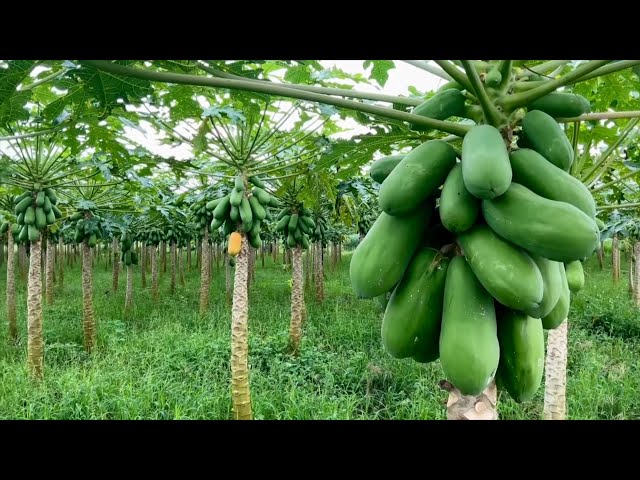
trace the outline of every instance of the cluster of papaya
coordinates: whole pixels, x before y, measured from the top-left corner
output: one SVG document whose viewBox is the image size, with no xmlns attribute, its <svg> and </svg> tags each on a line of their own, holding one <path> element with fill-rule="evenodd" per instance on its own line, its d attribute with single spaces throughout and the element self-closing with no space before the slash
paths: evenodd
<svg viewBox="0 0 640 480">
<path fill-rule="evenodd" d="M 201 201 L 196 203 L 192 206 L 194 213 L 194 220 L 201 230 L 203 229 L 212 222 L 213 219 L 211 211 L 206 208 L 207 202 Z"/>
<path fill-rule="evenodd" d="M 282 209 L 277 217 L 278 222 L 276 226 L 276 231 L 281 232 L 289 248 L 294 248 L 300 245 L 304 250 L 308 249 L 310 244 L 309 235 L 316 235 L 321 236 L 324 232 L 324 227 L 320 223 L 316 224 L 312 217 L 312 212 L 301 204 L 296 205 L 287 206 Z"/>
<path fill-rule="evenodd" d="M 544 367 L 544 329 L 554 329 L 563 322 L 569 313 L 570 295 L 585 285 L 581 262 L 592 254 L 599 245 L 600 231 L 593 196 L 583 184 L 568 173 L 574 158 L 573 147 L 554 117 L 581 115 L 589 105 L 571 94 L 548 94 L 524 115 L 518 146 L 514 150 L 496 127 L 477 123 L 464 137 L 460 154 L 443 140 L 429 140 L 407 154 L 383 158 L 374 163 L 369 174 L 380 184 L 379 203 L 382 212 L 354 253 L 350 267 L 351 284 L 360 298 L 377 298 L 385 311 L 381 330 L 383 346 L 392 356 L 426 363 L 439 359 L 447 379 L 465 395 L 479 395 L 495 377 L 498 388 L 505 389 L 516 402 L 529 401 L 539 389 Z"/>
<path fill-rule="evenodd" d="M 136 252 L 132 249 L 133 245 L 133 239 L 131 235 L 127 232 L 123 232 L 120 239 L 121 245 L 121 260 L 125 266 L 138 265 L 138 256 Z"/>
<path fill-rule="evenodd" d="M 309 228 L 310 232 L 309 237 L 312 242 L 321 242 L 326 245 L 326 238 L 327 226 L 325 218 L 322 216 L 317 216 L 316 219 L 314 228 Z M 309 211 L 304 208 L 303 213 Z M 302 233 L 305 233 L 304 229 Z"/>
<path fill-rule="evenodd" d="M 35 183 L 32 190 L 24 193 L 14 199 L 15 213 L 17 218 L 16 222 L 20 229 L 18 237 L 21 242 L 29 241 L 34 242 L 40 239 L 40 232 L 50 225 L 54 224 L 56 220 L 62 217 L 62 213 L 57 206 L 57 197 L 54 191 L 50 188 L 42 188 L 41 184 Z"/>
<path fill-rule="evenodd" d="M 69 217 L 71 224 L 75 230 L 75 243 L 83 243 L 85 240 L 90 248 L 94 248 L 97 244 L 98 240 L 104 237 L 100 223 L 101 218 L 89 210 L 82 210 L 76 212 Z"/>
<path fill-rule="evenodd" d="M 211 232 L 223 227 L 225 237 L 237 232 L 237 238 L 241 239 L 240 231 L 246 233 L 251 246 L 258 249 L 262 243 L 260 234 L 262 221 L 272 219 L 269 207 L 277 205 L 277 200 L 268 193 L 262 180 L 256 176 L 250 177 L 246 183 L 244 175 L 236 175 L 235 184 L 230 193 L 221 198 L 209 201 L 204 208 L 212 212 L 213 219 L 210 224 Z M 240 251 L 241 241 L 231 241 L 230 237 L 228 248 L 229 255 L 236 256 Z M 250 191 L 248 182 L 254 187 Z"/>
<path fill-rule="evenodd" d="M 164 236 L 163 232 L 157 228 L 151 228 L 149 229 L 145 229 L 138 234 L 138 238 L 145 243 L 146 246 L 156 246 L 163 240 Z"/>
</svg>

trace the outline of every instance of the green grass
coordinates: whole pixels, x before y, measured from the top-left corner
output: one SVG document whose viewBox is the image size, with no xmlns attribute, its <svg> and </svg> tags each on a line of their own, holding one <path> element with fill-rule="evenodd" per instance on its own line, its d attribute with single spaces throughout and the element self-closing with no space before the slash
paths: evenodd
<svg viewBox="0 0 640 480">
<path fill-rule="evenodd" d="M 150 299 L 150 291 L 142 289 L 138 270 L 135 281 L 135 311 L 130 319 L 123 318 L 125 275 L 121 275 L 119 292 L 111 294 L 111 274 L 102 263 L 94 268 L 94 301 L 98 327 L 98 349 L 89 357 L 82 348 L 80 267 L 66 268 L 64 290 L 56 294 L 55 306 L 44 306 L 45 380 L 40 386 L 32 383 L 26 372 L 25 283 L 18 280 L 18 318 L 21 341 L 18 346 L 8 345 L 5 308 L 0 313 L 0 419 L 231 419 L 230 384 L 230 307 L 225 301 L 223 268 L 213 274 L 210 315 L 203 319 L 197 318 L 199 273 L 194 271 L 187 274 L 187 286 L 173 296 L 168 295 L 169 271 L 161 277 L 162 298 L 156 305 Z M 438 388 L 438 381 L 444 378 L 439 363 L 421 365 L 409 360 L 395 360 L 384 352 L 380 339 L 381 311 L 375 301 L 355 299 L 349 286 L 348 253 L 338 271 L 326 270 L 325 304 L 317 305 L 310 290 L 305 293 L 308 310 L 301 355 L 296 359 L 286 355 L 290 314 L 290 272 L 268 261 L 265 269 L 257 265 L 255 281 L 250 292 L 250 349 L 251 391 L 255 418 L 262 419 L 444 419 L 447 394 Z M 567 400 L 570 419 L 640 419 L 640 311 L 629 301 L 624 273 L 622 283 L 612 286 L 610 269 L 600 272 L 594 258 L 588 262 L 586 288 L 573 297 L 570 318 Z M 540 419 L 544 392 L 542 387 L 533 401 L 518 405 L 502 393 L 497 404 L 501 419 Z M 4 296 L 6 277 L 4 265 L 0 269 L 0 290 Z"/>
</svg>

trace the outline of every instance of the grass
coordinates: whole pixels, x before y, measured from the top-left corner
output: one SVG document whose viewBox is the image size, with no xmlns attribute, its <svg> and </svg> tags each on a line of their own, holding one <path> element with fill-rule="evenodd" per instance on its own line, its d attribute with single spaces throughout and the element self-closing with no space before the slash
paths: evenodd
<svg viewBox="0 0 640 480">
<path fill-rule="evenodd" d="M 80 264 L 65 270 L 65 288 L 57 292 L 54 306 L 44 305 L 45 381 L 39 386 L 30 381 L 26 371 L 25 282 L 18 279 L 18 322 L 22 341 L 16 346 L 8 344 L 6 327 L 0 331 L 0 419 L 231 419 L 230 386 L 230 308 L 224 294 L 224 270 L 214 271 L 209 313 L 203 320 L 197 317 L 199 272 L 187 272 L 187 286 L 169 296 L 169 271 L 161 277 L 161 300 L 154 305 L 148 290 L 142 289 L 138 270 L 135 281 L 135 310 L 129 319 L 123 317 L 125 277 L 122 273 L 118 293 L 111 293 L 111 275 L 102 261 L 94 269 L 94 302 L 98 326 L 98 349 L 89 357 L 82 348 Z M 443 419 L 446 415 L 446 393 L 438 388 L 438 381 L 444 378 L 439 362 L 424 365 L 408 360 L 395 360 L 384 352 L 380 339 L 381 312 L 376 301 L 356 299 L 351 292 L 348 273 L 349 255 L 345 253 L 343 263 L 335 272 L 326 268 L 325 303 L 317 304 L 310 289 L 305 294 L 308 310 L 301 355 L 296 359 L 286 355 L 290 314 L 290 272 L 268 260 L 264 268 L 257 262 L 255 281 L 250 290 L 250 351 L 251 389 L 254 414 L 257 419 Z M 640 419 L 640 310 L 633 306 L 627 293 L 625 271 L 620 285 L 612 285 L 610 270 L 600 271 L 594 258 L 586 264 L 586 288 L 573 297 L 570 318 L 567 398 L 569 419 Z M 517 404 L 502 392 L 498 402 L 499 416 L 504 419 L 541 419 L 543 403 L 543 386 L 531 403 Z M 0 269 L 0 292 L 5 290 L 6 275 L 4 265 Z M 0 309 L 0 324 L 7 325 L 5 308 Z"/>
</svg>

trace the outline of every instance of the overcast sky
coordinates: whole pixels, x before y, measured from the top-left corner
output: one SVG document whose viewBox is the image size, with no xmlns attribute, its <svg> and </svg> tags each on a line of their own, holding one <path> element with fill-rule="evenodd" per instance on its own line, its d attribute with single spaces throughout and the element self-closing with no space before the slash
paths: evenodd
<svg viewBox="0 0 640 480">
<path fill-rule="evenodd" d="M 395 68 L 390 70 L 388 80 L 383 88 L 376 85 L 359 84 L 355 88 L 359 90 L 383 93 L 393 95 L 409 95 L 408 87 L 412 85 L 422 91 L 431 91 L 442 85 L 445 81 L 427 72 L 399 60 L 394 60 Z M 178 159 L 189 159 L 192 155 L 189 148 L 186 144 L 178 147 L 170 147 L 166 145 L 161 145 L 152 131 L 145 135 L 134 129 L 126 127 L 127 137 L 131 140 L 145 147 L 155 154 L 166 158 L 172 156 Z M 323 60 L 319 62 L 329 68 L 336 67 L 349 73 L 361 73 L 368 77 L 371 67 L 367 70 L 363 69 L 364 60 Z M 350 129 L 349 131 L 336 135 L 336 137 L 346 138 L 366 132 L 367 128 L 350 119 L 338 122 L 341 127 Z M 276 76 L 281 77 L 284 71 L 277 71 Z M 292 117 L 291 124 L 296 120 Z"/>
</svg>

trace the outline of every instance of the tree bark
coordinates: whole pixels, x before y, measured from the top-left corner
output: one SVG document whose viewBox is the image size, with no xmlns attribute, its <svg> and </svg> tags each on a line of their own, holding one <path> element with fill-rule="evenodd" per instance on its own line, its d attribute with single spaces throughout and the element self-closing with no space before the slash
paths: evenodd
<svg viewBox="0 0 640 480">
<path fill-rule="evenodd" d="M 140 250 L 140 259 L 141 283 L 142 288 L 147 288 L 146 273 L 146 266 L 147 246 L 145 243 L 141 243 Z"/>
<path fill-rule="evenodd" d="M 181 247 L 177 249 L 177 255 L 178 271 L 181 288 L 185 286 L 184 265 L 183 251 L 182 247 Z"/>
<path fill-rule="evenodd" d="M 315 261 L 315 279 L 314 279 L 316 294 L 316 300 L 321 303 L 324 301 L 324 282 L 323 259 L 323 250 L 322 243 L 319 241 L 315 242 L 316 254 L 314 259 Z"/>
<path fill-rule="evenodd" d="M 635 241 L 633 248 L 633 252 L 630 256 L 629 267 L 630 271 L 634 269 L 633 276 L 630 276 L 630 279 L 633 279 L 633 295 L 634 301 L 636 306 L 640 306 L 640 269 L 638 267 L 640 260 L 640 241 Z"/>
<path fill-rule="evenodd" d="M 308 248 L 305 254 L 305 289 L 309 288 L 311 284 L 311 277 L 313 270 L 311 262 L 312 256 L 312 252 L 313 248 Z"/>
<path fill-rule="evenodd" d="M 162 274 L 166 273 L 167 269 L 166 253 L 167 247 L 166 241 L 162 241 L 160 245 L 161 249 L 162 269 Z"/>
<path fill-rule="evenodd" d="M 248 366 L 248 296 L 247 287 L 248 265 L 248 242 L 246 236 L 242 233 L 241 250 L 236 259 L 232 311 L 231 367 L 232 383 L 232 393 L 234 417 L 239 420 L 249 420 L 253 418 L 250 391 L 250 384 Z"/>
<path fill-rule="evenodd" d="M 16 298 L 15 275 L 15 258 L 13 237 L 12 230 L 12 226 L 10 223 L 7 238 L 7 266 L 6 299 L 7 315 L 9 330 L 9 337 L 12 342 L 16 343 L 18 340 L 18 336 L 16 320 Z"/>
<path fill-rule="evenodd" d="M 615 284 L 619 282 L 620 278 L 620 254 L 618 242 L 618 235 L 614 234 L 612 242 L 612 267 L 613 283 Z"/>
<path fill-rule="evenodd" d="M 605 269 L 604 268 L 604 257 L 603 246 L 603 242 L 600 242 L 600 246 L 597 250 L 597 256 L 600 269 L 601 270 Z"/>
<path fill-rule="evenodd" d="M 440 387 L 448 391 L 449 395 L 447 405 L 447 420 L 498 420 L 498 415 L 496 407 L 497 393 L 497 388 L 494 380 L 492 380 L 488 387 L 478 396 L 469 395 L 471 396 L 464 395 L 454 386 L 447 381 L 440 382 Z"/>
<path fill-rule="evenodd" d="M 200 294 L 200 307 L 199 312 L 200 316 L 204 316 L 208 309 L 210 290 L 210 276 L 209 269 L 210 263 L 208 258 L 209 254 L 208 248 L 204 247 L 204 245 L 208 245 L 208 232 L 205 227 L 204 234 L 204 238 L 201 256 L 205 257 L 201 263 Z"/>
<path fill-rule="evenodd" d="M 633 298 L 635 289 L 634 288 L 634 275 L 633 270 L 634 270 L 633 266 L 634 258 L 634 245 L 631 245 L 627 252 L 628 259 L 628 291 L 629 295 Z"/>
<path fill-rule="evenodd" d="M 156 244 L 151 246 L 152 277 L 152 297 L 154 301 L 157 301 L 159 297 L 158 274 L 158 261 L 157 248 Z"/>
<path fill-rule="evenodd" d="M 192 268 L 192 250 L 191 241 L 190 239 L 187 243 L 187 255 L 188 271 L 190 272 Z"/>
<path fill-rule="evenodd" d="M 96 343 L 96 328 L 95 321 L 92 298 L 93 291 L 92 286 L 92 261 L 91 250 L 86 241 L 82 241 L 82 280 L 83 302 L 83 313 L 84 339 L 85 349 L 90 354 Z"/>
<path fill-rule="evenodd" d="M 231 267 L 229 264 L 229 256 L 226 250 L 224 254 L 225 274 L 225 290 L 227 302 L 231 300 L 232 296 L 231 277 Z"/>
<path fill-rule="evenodd" d="M 290 350 L 293 355 L 298 355 L 302 336 L 302 325 L 304 304 L 303 275 L 302 248 L 298 245 L 292 251 L 293 254 L 291 302 L 290 342 Z"/>
<path fill-rule="evenodd" d="M 60 236 L 59 241 L 59 253 L 58 257 L 59 261 L 59 273 L 58 277 L 59 281 L 59 292 L 61 292 L 63 288 L 64 284 L 64 272 L 65 256 L 66 247 L 64 244 L 62 236 Z"/>
<path fill-rule="evenodd" d="M 566 415 L 566 375 L 567 353 L 567 338 L 568 318 L 561 325 L 554 329 L 548 331 L 547 344 L 547 351 L 545 365 L 545 384 L 543 418 L 546 420 L 564 420 Z"/>
<path fill-rule="evenodd" d="M 117 292 L 118 288 L 119 271 L 120 261 L 119 243 L 118 239 L 114 236 L 112 241 L 113 261 L 112 280 L 112 284 L 113 292 Z"/>
<path fill-rule="evenodd" d="M 52 305 L 54 301 L 54 263 L 55 255 L 54 253 L 55 247 L 53 243 L 48 237 L 47 240 L 47 245 L 46 268 L 46 300 L 48 305 Z"/>
<path fill-rule="evenodd" d="M 29 268 L 27 292 L 27 326 L 28 342 L 27 347 L 28 365 L 30 373 L 35 379 L 43 379 L 44 345 L 42 331 L 42 290 L 41 267 L 41 238 L 37 241 L 31 243 L 30 247 Z"/>
<path fill-rule="evenodd" d="M 171 266 L 170 271 L 171 275 L 170 286 L 170 293 L 175 295 L 176 287 L 176 243 L 173 239 L 170 243 L 170 252 L 171 260 L 170 258 Z"/>
<path fill-rule="evenodd" d="M 125 297 L 125 314 L 129 314 L 133 306 L 133 277 L 134 275 L 131 264 L 126 267 L 127 283 Z"/>
</svg>

